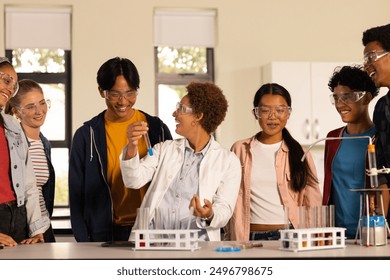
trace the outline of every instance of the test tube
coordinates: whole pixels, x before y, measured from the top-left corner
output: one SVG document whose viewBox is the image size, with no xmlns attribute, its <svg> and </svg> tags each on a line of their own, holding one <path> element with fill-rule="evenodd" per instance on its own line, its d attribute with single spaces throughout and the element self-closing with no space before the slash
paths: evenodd
<svg viewBox="0 0 390 280">
<path fill-rule="evenodd" d="M 312 228 L 317 228 L 317 212 L 318 208 L 315 206 L 311 206 L 309 209 L 310 216 L 309 217 L 309 227 Z M 310 237 L 314 239 L 313 241 L 312 239 L 311 246 L 317 246 L 318 244 L 317 239 L 317 235 L 316 233 L 312 233 Z"/>
<path fill-rule="evenodd" d="M 141 230 L 146 230 L 148 229 L 149 217 L 149 208 L 137 208 L 137 218 L 138 228 Z M 145 242 L 140 242 L 139 246 L 141 247 L 145 247 Z M 145 238 L 144 234 L 140 234 L 140 239 L 144 239 Z"/>
<path fill-rule="evenodd" d="M 298 209 L 298 220 L 299 218 L 298 227 L 299 229 L 303 229 L 308 228 L 307 224 L 306 211 L 307 211 L 306 206 L 299 206 Z M 307 234 L 303 234 L 302 237 L 303 237 L 302 246 L 303 247 L 307 247 Z"/>
<path fill-rule="evenodd" d="M 285 206 L 284 209 L 284 218 L 285 228 L 283 229 L 288 230 L 290 228 L 289 213 L 290 210 L 289 207 Z M 285 231 L 284 238 L 285 238 L 282 242 L 283 249 L 284 248 L 289 248 L 290 244 L 289 240 L 289 234 L 286 232 Z"/>
<path fill-rule="evenodd" d="M 334 205 L 328 205 L 327 218 L 326 223 L 326 227 L 331 228 L 332 228 L 335 226 L 334 221 Z M 324 243 L 327 245 L 332 245 L 333 243 L 332 239 L 333 237 L 332 233 L 330 232 L 328 232 L 325 236 L 329 239 Z"/>
<path fill-rule="evenodd" d="M 193 209 L 192 205 L 189 209 L 189 215 L 187 227 L 187 230 L 190 230 L 191 223 L 194 211 L 194 207 Z"/>
<path fill-rule="evenodd" d="M 308 228 L 307 221 L 306 213 L 307 209 L 307 207 L 305 206 L 299 206 L 298 209 L 298 217 L 299 221 L 298 226 L 299 229 L 303 229 Z"/>
<path fill-rule="evenodd" d="M 377 175 L 378 173 L 376 165 L 375 144 L 368 144 L 368 159 L 370 175 L 370 180 L 371 188 L 377 188 L 379 184 L 378 183 L 378 177 Z"/>
<path fill-rule="evenodd" d="M 328 207 L 329 206 L 318 206 L 317 213 L 317 227 L 320 228 L 320 233 L 317 236 L 319 237 L 318 246 L 324 246 L 325 244 L 325 233 L 321 231 L 326 230 L 327 223 Z"/>
<path fill-rule="evenodd" d="M 148 154 L 151 156 L 153 156 L 153 151 L 149 137 L 148 133 L 144 134 L 145 141 L 147 146 Z"/>
</svg>

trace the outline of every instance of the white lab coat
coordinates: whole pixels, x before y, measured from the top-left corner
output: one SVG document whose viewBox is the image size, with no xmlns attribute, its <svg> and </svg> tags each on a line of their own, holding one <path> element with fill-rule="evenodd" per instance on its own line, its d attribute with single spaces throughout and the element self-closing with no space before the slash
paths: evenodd
<svg viewBox="0 0 390 280">
<path fill-rule="evenodd" d="M 202 204 L 205 198 L 212 202 L 214 214 L 212 221 L 207 227 L 205 223 L 196 222 L 199 226 L 201 223 L 206 230 L 210 241 L 220 241 L 220 228 L 224 227 L 232 216 L 239 190 L 241 178 L 241 168 L 240 163 L 236 155 L 223 147 L 212 137 L 210 145 L 200 165 L 199 176 L 199 196 Z M 176 140 L 170 140 L 156 144 L 153 148 L 153 156 L 148 155 L 140 160 L 138 155 L 131 159 L 125 161 L 121 155 L 121 170 L 124 183 L 126 187 L 134 189 L 140 188 L 150 181 L 151 182 L 140 208 L 149 208 L 151 221 L 155 208 L 159 205 L 165 194 L 180 170 L 184 161 L 185 139 L 178 139 Z M 138 216 L 133 229 L 138 229 Z M 122 156 L 126 151 L 126 146 L 123 151 Z"/>
</svg>

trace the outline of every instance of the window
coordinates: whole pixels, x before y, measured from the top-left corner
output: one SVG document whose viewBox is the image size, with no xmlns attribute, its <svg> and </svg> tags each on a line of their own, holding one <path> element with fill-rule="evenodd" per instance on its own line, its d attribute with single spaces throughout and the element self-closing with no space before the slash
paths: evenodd
<svg viewBox="0 0 390 280">
<path fill-rule="evenodd" d="M 192 81 L 213 81 L 213 48 L 189 47 L 176 48 L 174 47 L 155 47 L 156 69 L 156 82 L 158 106 L 158 115 L 170 129 L 173 138 L 181 137 L 175 133 L 175 121 L 172 115 L 176 104 L 186 93 L 185 86 Z"/>
<path fill-rule="evenodd" d="M 192 81 L 214 81 L 214 52 L 213 48 L 214 44 L 215 14 L 215 10 L 183 10 L 157 9 L 154 16 L 155 50 L 154 48 L 155 65 L 156 87 L 157 94 L 158 112 L 159 117 L 166 123 L 170 130 L 173 138 L 181 137 L 175 133 L 175 122 L 172 116 L 176 104 L 186 93 L 185 86 Z"/>
<path fill-rule="evenodd" d="M 70 8 L 26 8 L 10 6 L 6 9 L 6 55 L 12 62 L 18 75 L 19 80 L 28 78 L 34 80 L 40 84 L 46 97 L 51 100 L 51 106 L 44 124 L 41 129 L 42 133 L 48 138 L 52 146 L 52 161 L 56 174 L 55 212 L 61 207 L 69 207 L 68 188 L 68 158 L 71 141 L 71 64 L 70 33 L 71 29 L 70 20 L 71 12 Z M 69 215 L 67 210 L 65 215 Z"/>
</svg>

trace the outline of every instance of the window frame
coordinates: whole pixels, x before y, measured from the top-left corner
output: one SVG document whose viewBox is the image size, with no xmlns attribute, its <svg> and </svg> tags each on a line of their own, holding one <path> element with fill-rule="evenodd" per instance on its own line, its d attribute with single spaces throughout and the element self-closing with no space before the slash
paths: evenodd
<svg viewBox="0 0 390 280">
<path fill-rule="evenodd" d="M 155 85 L 155 89 L 156 111 L 159 116 L 158 106 L 159 107 L 158 93 L 159 85 L 186 85 L 195 80 L 201 82 L 214 82 L 214 48 L 206 47 L 207 73 L 160 73 L 158 66 L 159 65 L 158 60 L 158 46 L 155 46 L 154 49 Z"/>
<path fill-rule="evenodd" d="M 72 113 L 72 108 L 71 104 L 72 100 L 71 95 L 71 51 L 65 50 L 64 58 L 65 60 L 65 71 L 62 73 L 40 73 L 36 72 L 26 73 L 18 73 L 18 80 L 27 79 L 31 79 L 41 84 L 52 84 L 61 83 L 65 85 L 65 140 L 48 140 L 53 148 L 68 148 L 70 152 L 71 141 L 72 133 L 71 135 Z M 6 50 L 6 56 L 11 62 L 13 57 L 12 54 L 12 50 Z"/>
</svg>

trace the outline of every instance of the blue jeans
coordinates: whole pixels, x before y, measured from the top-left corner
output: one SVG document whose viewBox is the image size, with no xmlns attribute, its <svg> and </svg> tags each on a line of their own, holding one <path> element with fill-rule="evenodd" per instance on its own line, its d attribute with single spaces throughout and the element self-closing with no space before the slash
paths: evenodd
<svg viewBox="0 0 390 280">
<path fill-rule="evenodd" d="M 17 206 L 15 201 L 0 204 L 0 233 L 6 234 L 10 236 L 18 243 L 27 238 L 28 238 L 28 231 L 26 210 L 25 205 L 18 207 Z"/>
<path fill-rule="evenodd" d="M 252 240 L 279 240 L 280 238 L 280 234 L 279 230 L 273 230 L 269 231 L 254 231 L 250 232 L 250 236 L 249 239 Z"/>
</svg>

